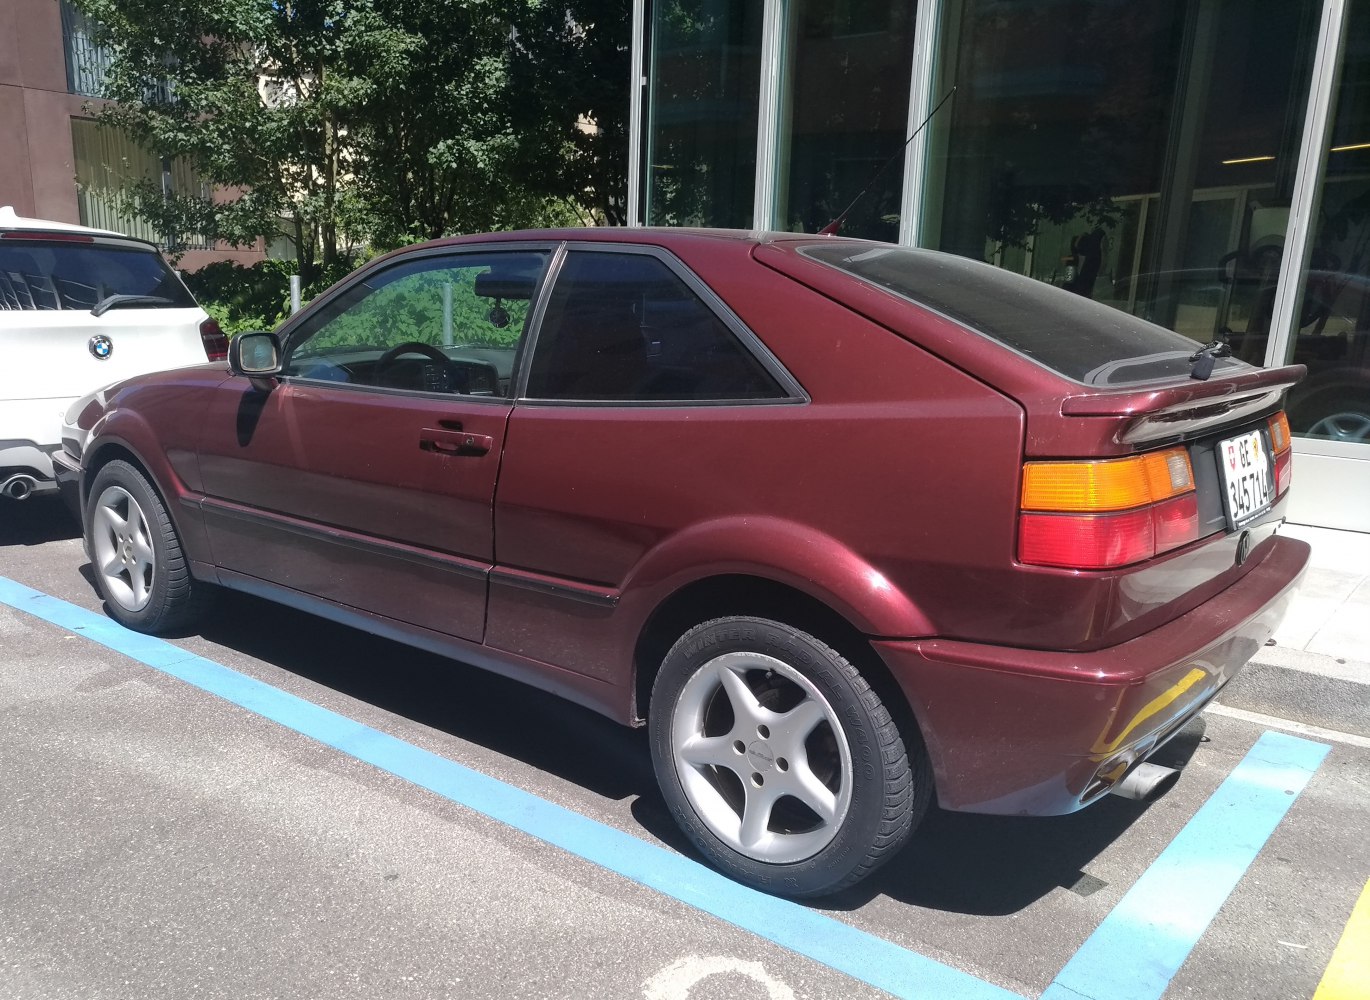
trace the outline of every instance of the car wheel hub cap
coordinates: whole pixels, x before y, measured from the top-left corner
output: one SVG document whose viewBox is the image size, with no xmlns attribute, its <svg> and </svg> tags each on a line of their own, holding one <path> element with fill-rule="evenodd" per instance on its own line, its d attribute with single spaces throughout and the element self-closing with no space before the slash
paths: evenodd
<svg viewBox="0 0 1370 1000">
<path fill-rule="evenodd" d="M 677 775 L 690 805 L 709 830 L 729 847 L 751 859 L 774 864 L 790 864 L 810 858 L 828 846 L 838 834 L 850 807 L 853 783 L 852 755 L 835 711 L 813 682 L 785 662 L 760 653 L 728 653 L 707 662 L 687 681 L 673 711 L 671 729 L 672 751 Z"/>
<path fill-rule="evenodd" d="M 101 493 L 94 508 L 92 524 L 92 560 L 109 599 L 128 611 L 140 611 L 150 600 L 155 570 L 153 548 L 146 518 L 134 498 L 121 486 L 109 486 Z"/>
</svg>

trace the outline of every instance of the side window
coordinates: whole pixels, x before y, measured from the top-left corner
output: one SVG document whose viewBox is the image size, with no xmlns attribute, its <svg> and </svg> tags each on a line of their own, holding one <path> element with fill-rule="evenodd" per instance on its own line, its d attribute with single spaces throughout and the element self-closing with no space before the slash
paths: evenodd
<svg viewBox="0 0 1370 1000">
<path fill-rule="evenodd" d="M 786 397 L 787 393 L 726 325 L 665 263 L 649 255 L 572 251 L 558 275 L 534 350 L 527 395 L 542 399 L 632 401 L 748 400 Z"/>
<path fill-rule="evenodd" d="M 286 347 L 285 375 L 371 387 L 489 396 L 508 396 L 516 352 L 525 330 L 531 298 L 551 253 L 547 251 L 511 251 L 425 257 L 392 266 L 356 282 L 293 331 Z"/>
</svg>

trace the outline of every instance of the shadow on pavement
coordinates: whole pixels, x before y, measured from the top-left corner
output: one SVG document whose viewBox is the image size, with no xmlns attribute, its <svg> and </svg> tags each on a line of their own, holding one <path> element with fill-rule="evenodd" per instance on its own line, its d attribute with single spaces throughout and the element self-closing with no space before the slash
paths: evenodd
<svg viewBox="0 0 1370 1000">
<path fill-rule="evenodd" d="M 53 541 L 81 538 L 81 526 L 57 497 L 45 495 L 20 501 L 0 499 L 0 546 L 24 545 L 33 546 Z"/>
<path fill-rule="evenodd" d="M 261 660 L 356 699 L 523 762 L 611 799 L 619 800 L 655 788 L 644 732 L 626 728 L 568 701 L 470 665 L 447 659 L 260 599 L 225 591 L 211 619 L 200 633 L 205 639 Z"/>
<path fill-rule="evenodd" d="M 628 729 L 579 706 L 511 680 L 246 595 L 227 592 L 202 637 L 379 708 L 517 760 L 615 801 L 632 798 L 631 815 L 649 833 L 687 856 L 698 857 L 673 822 L 656 788 L 645 731 Z M 1000 915 L 1016 912 L 1061 886 L 1087 895 L 1092 880 L 1082 870 L 1146 811 L 1146 804 L 1108 797 L 1073 816 L 1044 818 L 981 816 L 931 810 L 907 849 L 865 883 L 846 893 L 817 903 L 823 909 L 857 909 L 881 894 L 911 905 L 967 914 Z M 1185 728 L 1156 761 L 1181 766 L 1202 738 L 1202 721 Z"/>
</svg>

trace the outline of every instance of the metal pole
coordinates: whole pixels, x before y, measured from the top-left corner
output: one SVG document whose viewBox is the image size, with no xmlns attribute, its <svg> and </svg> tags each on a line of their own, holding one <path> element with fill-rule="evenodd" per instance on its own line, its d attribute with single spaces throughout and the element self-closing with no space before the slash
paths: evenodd
<svg viewBox="0 0 1370 1000">
<path fill-rule="evenodd" d="M 290 310 L 292 315 L 300 311 L 302 294 L 301 276 L 297 274 L 292 274 L 289 279 L 290 285 Z"/>
<path fill-rule="evenodd" d="M 453 334 L 453 283 L 445 282 L 442 287 L 442 345 L 449 348 L 454 345 Z"/>
</svg>

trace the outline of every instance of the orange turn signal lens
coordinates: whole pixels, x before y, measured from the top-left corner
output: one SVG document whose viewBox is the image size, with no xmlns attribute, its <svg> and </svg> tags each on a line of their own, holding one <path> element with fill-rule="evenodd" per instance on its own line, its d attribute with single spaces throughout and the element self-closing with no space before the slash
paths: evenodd
<svg viewBox="0 0 1370 1000">
<path fill-rule="evenodd" d="M 1291 434 L 1287 416 L 1283 410 L 1268 420 L 1272 446 L 1276 456 L 1289 449 L 1291 444 Z"/>
<path fill-rule="evenodd" d="M 1022 493 L 1022 509 L 1026 511 L 1093 512 L 1125 510 L 1162 501 L 1195 489 L 1189 454 L 1183 447 L 1164 451 L 1125 458 L 1086 462 L 1032 462 L 1025 464 Z"/>
</svg>

